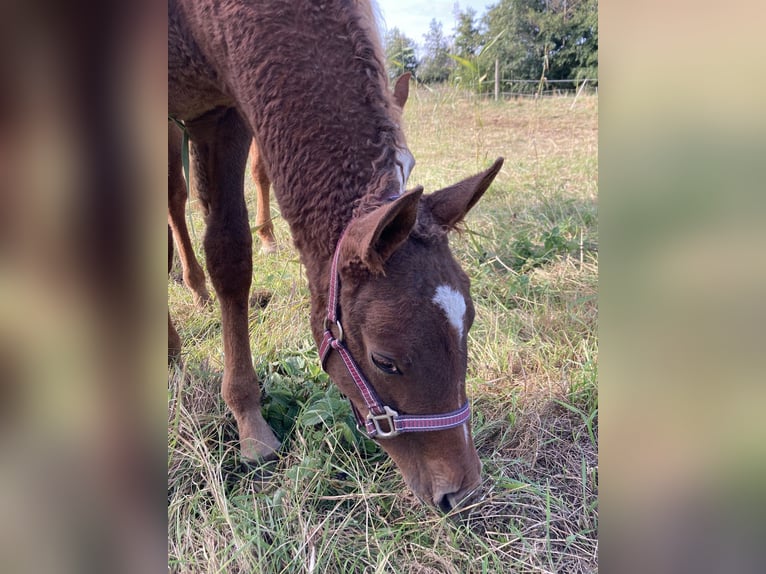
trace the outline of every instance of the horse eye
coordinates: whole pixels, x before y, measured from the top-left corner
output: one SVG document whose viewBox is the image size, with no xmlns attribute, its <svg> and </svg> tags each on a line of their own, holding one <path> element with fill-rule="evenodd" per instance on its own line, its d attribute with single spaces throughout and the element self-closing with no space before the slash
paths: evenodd
<svg viewBox="0 0 766 574">
<path fill-rule="evenodd" d="M 371 353 L 371 359 L 373 363 L 377 368 L 385 373 L 390 374 L 401 374 L 401 372 L 396 365 L 393 360 L 385 356 L 375 353 Z"/>
</svg>

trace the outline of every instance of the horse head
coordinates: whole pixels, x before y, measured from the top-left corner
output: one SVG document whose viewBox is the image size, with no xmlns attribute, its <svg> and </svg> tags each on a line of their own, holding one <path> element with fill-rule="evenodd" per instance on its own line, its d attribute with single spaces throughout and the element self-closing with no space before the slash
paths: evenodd
<svg viewBox="0 0 766 574">
<path fill-rule="evenodd" d="M 312 312 L 312 328 L 320 346 L 324 367 L 353 405 L 360 426 L 390 455 L 401 470 L 408 485 L 420 499 L 445 511 L 467 504 L 475 494 L 481 482 L 481 465 L 473 442 L 465 384 L 467 365 L 467 336 L 475 314 L 469 290 L 470 280 L 452 255 L 448 243 L 448 232 L 454 229 L 489 187 L 503 163 L 501 157 L 486 171 L 425 196 L 421 187 L 359 213 L 348 225 L 336 249 L 326 309 L 317 306 Z"/>
</svg>

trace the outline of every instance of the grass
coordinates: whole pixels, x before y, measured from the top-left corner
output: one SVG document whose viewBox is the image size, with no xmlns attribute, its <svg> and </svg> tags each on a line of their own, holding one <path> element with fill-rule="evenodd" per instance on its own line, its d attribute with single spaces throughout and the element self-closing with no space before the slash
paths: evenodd
<svg viewBox="0 0 766 574">
<path fill-rule="evenodd" d="M 283 458 L 268 468 L 252 469 L 239 465 L 235 425 L 219 394 L 222 360 L 218 309 L 195 310 L 190 292 L 171 275 L 168 288 L 171 312 L 184 343 L 184 366 L 169 368 L 168 533 L 169 569 L 174 572 L 376 573 L 589 572 L 597 571 L 598 490 L 597 295 L 598 260 L 597 163 L 597 96 L 580 97 L 572 109 L 572 97 L 500 102 L 470 102 L 454 92 L 434 93 L 416 89 L 410 96 L 405 115 L 408 143 L 418 162 L 409 182 L 432 191 L 486 167 L 498 155 L 507 159 L 498 179 L 468 217 L 464 233 L 452 237 L 453 250 L 471 279 L 477 318 L 469 336 L 468 392 L 472 400 L 474 437 L 482 461 L 487 496 L 462 522 L 444 517 L 419 504 L 405 486 L 397 468 L 375 444 L 356 433 L 349 408 L 320 368 L 308 327 L 308 291 L 284 221 L 275 221 L 281 251 L 274 256 L 256 255 L 253 288 L 274 293 L 267 307 L 250 310 L 253 360 L 264 389 L 264 414 L 284 443 Z M 198 246 L 204 227 L 197 212 L 192 217 Z M 248 178 L 248 202 L 255 201 Z"/>
</svg>

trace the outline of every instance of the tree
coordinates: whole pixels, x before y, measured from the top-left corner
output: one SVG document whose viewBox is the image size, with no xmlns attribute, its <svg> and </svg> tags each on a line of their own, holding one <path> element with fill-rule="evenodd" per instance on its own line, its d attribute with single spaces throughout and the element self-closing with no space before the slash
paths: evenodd
<svg viewBox="0 0 766 574">
<path fill-rule="evenodd" d="M 573 27 L 575 31 L 574 37 L 574 58 L 576 63 L 574 79 L 598 78 L 598 0 L 585 0 L 577 13 L 577 17 Z"/>
<path fill-rule="evenodd" d="M 509 79 L 532 80 L 572 79 L 597 78 L 598 58 L 598 0 L 501 0 L 490 8 L 483 20 L 486 30 L 485 37 L 500 37 L 494 49 L 499 59 L 502 77 Z M 534 83 L 526 85 L 527 90 L 538 89 Z"/>
<path fill-rule="evenodd" d="M 448 40 L 444 37 L 442 23 L 433 18 L 430 23 L 429 30 L 424 37 L 424 54 L 419 68 L 418 79 L 425 83 L 436 83 L 446 81 L 449 77 L 452 67 L 452 62 L 449 56 L 450 50 L 450 46 Z"/>
<path fill-rule="evenodd" d="M 588 68 L 593 71 L 594 55 L 597 66 L 597 0 L 546 0 L 544 10 L 539 11 L 534 17 L 545 54 L 549 63 L 549 78 L 556 79 L 583 78 L 588 76 L 582 73 Z"/>
<path fill-rule="evenodd" d="M 476 11 L 470 7 L 462 13 L 456 4 L 455 15 L 457 22 L 455 30 L 454 51 L 450 56 L 457 65 L 454 69 L 451 79 L 453 83 L 480 92 L 491 90 L 492 82 L 489 74 L 494 71 L 496 55 L 495 47 L 497 40 L 482 31 L 480 24 L 476 20 Z"/>
<path fill-rule="evenodd" d="M 482 35 L 480 30 L 476 21 L 476 10 L 470 7 L 463 12 L 457 7 L 455 15 L 457 21 L 455 29 L 454 44 L 454 54 L 465 59 L 469 59 L 477 55 L 481 48 L 482 42 Z"/>
<path fill-rule="evenodd" d="M 403 34 L 398 28 L 394 27 L 386 33 L 385 41 L 386 66 L 390 78 L 393 79 L 406 72 L 416 73 L 419 64 L 416 55 L 416 46 L 415 42 Z"/>
<path fill-rule="evenodd" d="M 495 53 L 500 63 L 500 72 L 502 77 L 512 79 L 535 80 L 539 79 L 542 63 L 542 54 L 538 52 L 536 37 L 539 31 L 529 20 L 528 15 L 536 12 L 535 7 L 542 3 L 535 0 L 501 0 L 488 11 L 484 18 L 487 36 L 498 38 L 495 48 Z"/>
</svg>

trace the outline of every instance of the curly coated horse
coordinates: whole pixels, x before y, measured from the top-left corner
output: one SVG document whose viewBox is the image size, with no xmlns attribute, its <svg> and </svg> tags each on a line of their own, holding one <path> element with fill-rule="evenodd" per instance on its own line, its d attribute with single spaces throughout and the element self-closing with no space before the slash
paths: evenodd
<svg viewBox="0 0 766 574">
<path fill-rule="evenodd" d="M 325 371 L 352 403 L 359 425 L 393 458 L 411 489 L 422 500 L 447 512 L 471 502 L 481 483 L 481 465 L 472 439 L 469 402 L 466 394 L 467 334 L 474 317 L 468 278 L 450 252 L 448 235 L 483 195 L 501 168 L 502 157 L 486 170 L 428 195 L 420 188 L 405 190 L 403 159 L 410 158 L 398 120 L 399 114 L 388 83 L 372 6 L 366 0 L 168 0 L 168 115 L 184 123 L 197 159 L 197 188 L 207 215 L 204 242 L 206 264 L 221 307 L 224 362 L 222 393 L 237 422 L 242 458 L 256 460 L 274 457 L 280 445 L 260 411 L 260 391 L 251 356 L 248 326 L 248 298 L 252 275 L 252 241 L 244 198 L 244 174 L 250 143 L 254 137 L 273 183 L 276 199 L 307 273 L 311 302 L 310 325 Z M 178 340 L 169 318 L 169 332 Z"/>
</svg>

